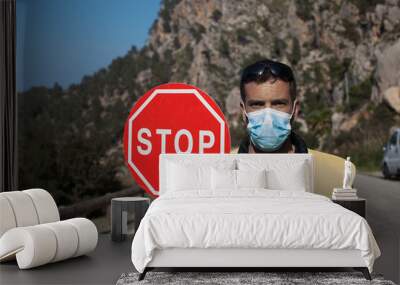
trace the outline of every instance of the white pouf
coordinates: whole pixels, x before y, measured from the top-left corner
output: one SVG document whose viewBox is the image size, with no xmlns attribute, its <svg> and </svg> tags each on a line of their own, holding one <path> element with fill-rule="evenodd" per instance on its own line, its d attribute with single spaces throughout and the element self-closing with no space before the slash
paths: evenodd
<svg viewBox="0 0 400 285">
<path fill-rule="evenodd" d="M 47 263 L 54 262 L 86 254 L 95 249 L 98 239 L 97 230 L 95 226 L 90 220 L 82 218 L 76 218 L 57 222 L 26 227 L 20 227 L 14 228 L 6 232 L 0 239 L 0 260 L 8 260 L 15 255 L 20 269 L 26 269 L 39 266 Z"/>
<path fill-rule="evenodd" d="M 0 237 L 6 232 L 11 229 L 16 227 L 16 221 L 14 215 L 13 210 L 10 203 L 7 198 L 4 197 L 0 195 Z"/>
<path fill-rule="evenodd" d="M 8 260 L 12 258 L 15 255 L 20 269 L 26 269 L 42 265 L 51 262 L 57 249 L 57 241 L 53 233 L 49 228 L 43 227 L 40 224 L 35 226 L 14 228 L 6 232 L 0 239 L 0 259 L 6 258 Z"/>
<path fill-rule="evenodd" d="M 74 256 L 77 251 L 78 247 L 79 238 L 78 233 L 72 225 L 64 221 L 62 222 L 57 222 L 45 224 L 42 226 L 49 228 L 54 234 L 56 238 L 57 244 L 57 249 L 55 255 L 51 261 L 54 262 L 62 260 L 67 259 Z"/>
<path fill-rule="evenodd" d="M 13 211 L 17 227 L 21 227 L 35 225 L 39 223 L 38 218 L 35 207 L 32 200 L 29 195 L 21 191 L 11 191 L 9 192 L 2 192 L 1 195 L 6 198 L 9 202 Z"/>
<path fill-rule="evenodd" d="M 83 255 L 88 253 L 96 248 L 98 240 L 98 234 L 96 226 L 90 220 L 83 218 L 77 218 L 61 221 L 57 207 L 53 198 L 48 192 L 42 189 L 28 189 L 30 190 L 5 192 L 0 193 L 0 262 L 9 260 L 16 259 L 20 269 L 26 269 Z"/>
<path fill-rule="evenodd" d="M 36 212 L 38 216 L 39 221 L 37 222 L 40 224 L 55 222 L 60 220 L 58 209 L 54 200 L 52 196 L 46 191 L 42 189 L 36 188 L 37 189 L 32 189 L 21 191 L 24 193 L 29 195 L 33 202 L 35 206 Z"/>
<path fill-rule="evenodd" d="M 97 229 L 94 223 L 87 219 L 83 218 L 75 218 L 64 221 L 74 226 L 78 234 L 79 238 L 78 247 L 74 256 L 74 257 L 82 255 L 87 253 L 95 249 L 97 245 L 98 239 L 98 234 Z"/>
</svg>

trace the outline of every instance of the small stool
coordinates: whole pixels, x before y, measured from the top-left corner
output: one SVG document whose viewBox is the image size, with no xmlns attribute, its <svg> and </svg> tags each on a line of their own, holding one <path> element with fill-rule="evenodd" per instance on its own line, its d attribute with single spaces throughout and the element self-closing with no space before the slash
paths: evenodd
<svg viewBox="0 0 400 285">
<path fill-rule="evenodd" d="M 125 240 L 128 233 L 128 212 L 134 213 L 134 225 L 135 233 L 138 228 L 141 220 L 145 214 L 150 204 L 150 199 L 143 197 L 121 197 L 119 198 L 113 198 L 111 201 L 111 237 L 112 241 L 121 241 Z"/>
</svg>

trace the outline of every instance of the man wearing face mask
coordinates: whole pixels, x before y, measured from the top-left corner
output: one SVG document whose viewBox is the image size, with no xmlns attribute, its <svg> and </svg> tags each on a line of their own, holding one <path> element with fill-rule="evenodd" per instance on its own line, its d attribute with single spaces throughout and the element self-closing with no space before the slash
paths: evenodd
<svg viewBox="0 0 400 285">
<path fill-rule="evenodd" d="M 245 68 L 242 73 L 240 86 L 241 98 L 241 109 L 243 117 L 247 127 L 247 135 L 241 142 L 238 153 L 308 153 L 307 147 L 303 139 L 291 129 L 291 125 L 299 110 L 299 104 L 296 99 L 296 82 L 292 71 L 290 67 L 282 63 L 266 59 L 255 63 Z"/>
</svg>

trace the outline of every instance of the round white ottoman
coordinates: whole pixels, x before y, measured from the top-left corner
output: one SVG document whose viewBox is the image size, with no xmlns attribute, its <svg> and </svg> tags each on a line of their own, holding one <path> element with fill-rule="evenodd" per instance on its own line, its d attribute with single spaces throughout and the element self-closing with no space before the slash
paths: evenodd
<svg viewBox="0 0 400 285">
<path fill-rule="evenodd" d="M 83 218 L 75 218 L 46 224 L 24 227 L 19 227 L 8 230 L 0 239 L 0 261 L 7 260 L 15 256 L 20 269 L 26 269 L 39 266 L 47 263 L 54 262 L 86 254 L 95 249 L 98 239 L 98 233 L 95 225 L 90 220 Z"/>
</svg>

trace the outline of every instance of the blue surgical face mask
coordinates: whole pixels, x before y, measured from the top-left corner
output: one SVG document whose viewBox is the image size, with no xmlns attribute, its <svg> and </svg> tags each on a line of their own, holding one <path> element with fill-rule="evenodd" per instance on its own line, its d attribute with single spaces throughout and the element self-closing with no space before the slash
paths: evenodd
<svg viewBox="0 0 400 285">
<path fill-rule="evenodd" d="M 291 126 L 290 121 L 293 115 L 295 103 L 297 101 L 294 101 L 292 114 L 290 114 L 270 108 L 266 108 L 248 113 L 245 113 L 248 119 L 247 129 L 250 137 L 251 142 L 259 149 L 268 152 L 274 151 L 278 149 L 288 137 L 291 131 Z"/>
</svg>

